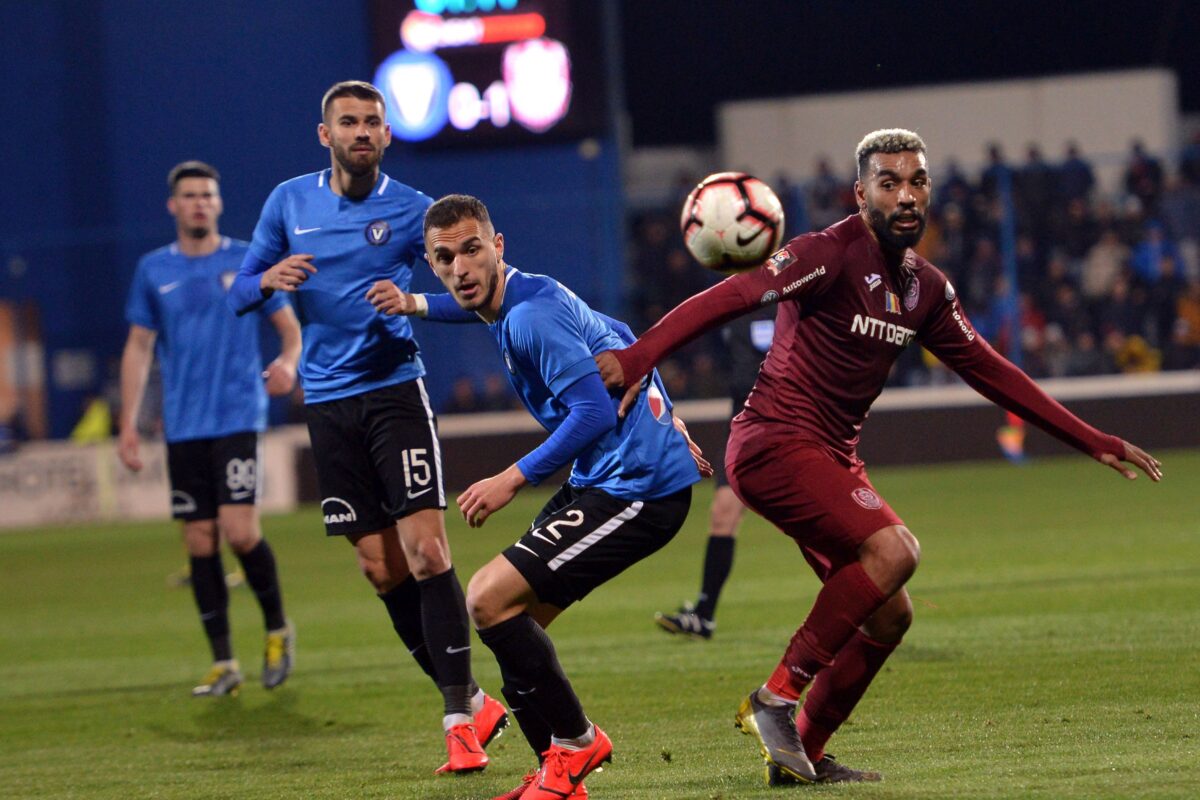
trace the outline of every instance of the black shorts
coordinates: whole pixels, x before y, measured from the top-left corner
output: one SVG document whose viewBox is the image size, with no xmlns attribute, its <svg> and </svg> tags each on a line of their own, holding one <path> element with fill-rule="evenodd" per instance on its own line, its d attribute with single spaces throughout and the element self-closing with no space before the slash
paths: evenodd
<svg viewBox="0 0 1200 800">
<path fill-rule="evenodd" d="M 446 500 L 435 418 L 422 381 L 418 379 L 349 397 L 306 406 L 307 420 L 322 500 L 321 506 L 327 535 L 336 536 L 369 532 L 391 527 L 395 521 L 422 509 L 446 509 Z"/>
<path fill-rule="evenodd" d="M 540 601 L 564 608 L 584 597 L 594 589 L 661 548 L 673 538 L 687 518 L 691 501 L 691 486 L 657 500 L 634 501 L 617 498 L 600 489 L 575 487 L 566 483 L 544 507 L 527 533 L 503 552 L 504 557 L 518 570 L 534 590 Z"/>
<path fill-rule="evenodd" d="M 251 431 L 221 437 L 168 443 L 167 450 L 169 478 L 172 490 L 171 494 L 172 516 L 176 519 L 191 521 L 216 519 L 219 505 L 256 504 L 261 488 L 259 467 L 261 463 L 259 434 Z"/>
</svg>

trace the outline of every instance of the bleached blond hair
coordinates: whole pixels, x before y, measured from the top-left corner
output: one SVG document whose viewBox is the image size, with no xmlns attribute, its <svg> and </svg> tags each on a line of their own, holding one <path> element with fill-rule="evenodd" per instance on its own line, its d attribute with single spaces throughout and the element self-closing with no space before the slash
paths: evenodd
<svg viewBox="0 0 1200 800">
<path fill-rule="evenodd" d="M 868 134 L 861 140 L 856 149 L 855 154 L 858 167 L 858 176 L 861 181 L 865 177 L 867 164 L 870 156 L 876 153 L 893 154 L 903 152 L 918 152 L 926 155 L 926 146 L 922 138 L 916 133 L 907 129 L 893 128 L 891 129 L 879 129 Z"/>
</svg>

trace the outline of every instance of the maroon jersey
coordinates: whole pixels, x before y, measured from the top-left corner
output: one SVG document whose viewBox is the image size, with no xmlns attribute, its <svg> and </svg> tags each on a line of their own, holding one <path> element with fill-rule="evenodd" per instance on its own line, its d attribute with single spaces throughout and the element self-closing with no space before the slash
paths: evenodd
<svg viewBox="0 0 1200 800">
<path fill-rule="evenodd" d="M 862 424 L 902 350 L 916 340 L 984 396 L 1095 458 L 1107 452 L 1124 459 L 1123 441 L 1093 429 L 1043 392 L 1029 377 L 993 350 L 972 328 L 950 282 L 936 267 L 909 250 L 899 268 L 891 268 L 863 220 L 856 214 L 820 232 L 798 236 L 754 271 L 738 274 L 678 305 L 627 350 L 615 352 L 629 384 L 640 378 L 665 355 L 700 334 L 763 304 L 779 303 L 774 339 L 740 422 L 763 421 L 793 429 L 799 437 L 820 442 L 853 459 Z"/>
</svg>

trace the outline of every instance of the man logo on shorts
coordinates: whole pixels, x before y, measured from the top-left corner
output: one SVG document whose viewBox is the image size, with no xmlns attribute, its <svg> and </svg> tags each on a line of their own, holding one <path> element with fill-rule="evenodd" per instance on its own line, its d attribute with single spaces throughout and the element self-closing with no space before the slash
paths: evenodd
<svg viewBox="0 0 1200 800">
<path fill-rule="evenodd" d="M 327 525 L 340 523 L 355 522 L 357 518 L 356 510 L 346 501 L 337 497 L 324 498 L 321 504 L 324 522 Z"/>
<path fill-rule="evenodd" d="M 173 490 L 171 493 L 172 513 L 176 515 L 194 513 L 197 509 L 197 504 L 194 498 L 186 492 L 179 490 Z"/>
<path fill-rule="evenodd" d="M 852 499 L 862 507 L 868 510 L 879 510 L 882 506 L 882 501 L 874 492 L 866 488 L 859 488 L 854 490 L 851 494 Z"/>
</svg>

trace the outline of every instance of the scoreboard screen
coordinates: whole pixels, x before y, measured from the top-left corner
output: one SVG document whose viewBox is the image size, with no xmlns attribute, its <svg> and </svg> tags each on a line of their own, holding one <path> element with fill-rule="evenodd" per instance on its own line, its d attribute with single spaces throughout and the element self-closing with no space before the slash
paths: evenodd
<svg viewBox="0 0 1200 800">
<path fill-rule="evenodd" d="M 375 82 L 387 99 L 389 124 L 396 140 L 440 146 L 527 144 L 545 140 L 566 141 L 600 134 L 605 130 L 606 112 L 602 3 L 576 0 L 370 0 Z"/>
</svg>

